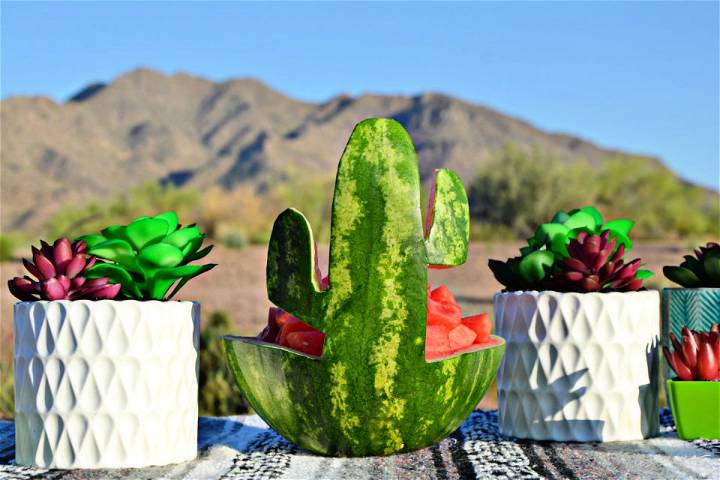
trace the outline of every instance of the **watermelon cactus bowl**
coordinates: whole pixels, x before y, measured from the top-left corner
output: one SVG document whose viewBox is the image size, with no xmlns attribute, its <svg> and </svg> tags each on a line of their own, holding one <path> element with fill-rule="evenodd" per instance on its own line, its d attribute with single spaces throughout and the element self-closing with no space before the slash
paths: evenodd
<svg viewBox="0 0 720 480">
<path fill-rule="evenodd" d="M 428 266 L 453 267 L 466 261 L 469 230 L 467 195 L 457 175 L 449 170 L 436 170 L 427 219 L 423 227 L 420 208 L 420 181 L 415 150 L 408 134 L 398 122 L 386 119 L 368 119 L 355 126 L 338 167 L 333 204 L 328 279 L 323 279 L 317 267 L 316 249 L 309 224 L 301 213 L 290 208 L 276 218 L 269 245 L 267 264 L 267 287 L 269 299 L 281 309 L 271 309 L 270 323 L 259 337 L 223 337 L 231 372 L 253 408 L 276 431 L 310 452 L 331 456 L 387 455 L 419 449 L 440 441 L 459 427 L 479 402 L 495 376 L 505 348 L 502 338 L 490 335 L 481 316 L 471 317 L 462 323 L 451 302 L 428 293 Z M 440 313 L 429 314 L 428 307 L 446 306 L 454 323 L 433 338 L 448 349 L 426 350 L 426 333 L 430 339 L 431 323 L 439 324 Z"/>
</svg>

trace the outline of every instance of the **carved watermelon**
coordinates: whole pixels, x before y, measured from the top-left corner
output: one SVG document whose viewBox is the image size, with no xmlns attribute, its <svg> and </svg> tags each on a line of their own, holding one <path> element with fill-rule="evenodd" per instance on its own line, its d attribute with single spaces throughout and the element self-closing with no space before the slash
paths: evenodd
<svg viewBox="0 0 720 480">
<path fill-rule="evenodd" d="M 421 222 L 419 172 L 412 140 L 400 124 L 388 119 L 368 119 L 356 125 L 338 166 L 333 204 L 328 289 L 324 289 L 317 274 L 315 246 L 307 220 L 300 212 L 289 208 L 276 219 L 269 244 L 267 267 L 267 288 L 270 301 L 325 335 L 320 358 L 251 337 L 224 337 L 224 343 L 231 369 L 239 386 L 256 412 L 276 431 L 307 450 L 325 455 L 346 456 L 385 455 L 419 449 L 443 439 L 457 428 L 476 406 L 494 377 L 505 348 L 502 338 L 493 336 L 490 347 L 476 346 L 469 351 L 434 361 L 425 359 L 428 265 L 455 266 L 466 261 L 469 226 L 467 197 L 458 176 L 449 170 L 437 170 L 425 231 Z"/>
<path fill-rule="evenodd" d="M 448 288 L 442 285 L 432 291 L 429 284 L 428 289 L 426 327 L 425 356 L 427 360 L 438 360 L 454 354 L 476 349 L 477 346 L 486 347 L 496 345 L 497 341 L 491 338 L 492 323 L 488 315 L 483 313 L 464 318 L 462 318 L 462 309 Z M 264 329 L 256 337 L 262 341 L 288 347 L 294 350 L 321 357 L 324 343 L 324 333 L 314 328 L 279 308 L 271 307 L 268 313 L 268 322 Z M 327 286 L 327 276 L 323 280 L 323 287 Z"/>
</svg>

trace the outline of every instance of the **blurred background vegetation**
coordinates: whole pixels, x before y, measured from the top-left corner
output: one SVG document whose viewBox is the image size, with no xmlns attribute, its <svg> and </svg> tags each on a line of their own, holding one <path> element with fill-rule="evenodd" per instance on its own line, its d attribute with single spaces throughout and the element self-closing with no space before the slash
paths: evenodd
<svg viewBox="0 0 720 480">
<path fill-rule="evenodd" d="M 46 222 L 41 232 L 16 232 L 0 235 L 0 261 L 12 260 L 17 255 L 25 255 L 31 243 L 38 243 L 37 238 L 53 239 L 65 236 L 73 238 L 82 234 L 96 232 L 108 225 L 126 224 L 135 217 L 151 212 L 176 211 L 181 219 L 191 217 L 212 241 L 231 248 L 242 248 L 251 244 L 265 245 L 269 238 L 272 223 L 279 212 L 278 206 L 295 206 L 301 209 L 312 223 L 315 237 L 319 243 L 326 243 L 329 238 L 330 228 L 329 221 L 331 212 L 334 177 L 291 179 L 279 185 L 272 192 L 258 193 L 249 186 L 240 186 L 227 191 L 218 186 L 201 192 L 193 188 L 179 188 L 172 186 L 163 186 L 153 182 L 119 193 L 106 200 L 97 200 L 65 207 Z"/>
<path fill-rule="evenodd" d="M 668 170 L 656 168 L 645 159 L 629 157 L 612 158 L 598 166 L 592 167 L 584 163 L 563 164 L 538 150 L 525 152 L 509 145 L 478 172 L 468 191 L 474 229 L 472 237 L 476 240 L 503 240 L 525 238 L 531 234 L 537 225 L 550 219 L 557 210 L 592 204 L 598 207 L 606 218 L 629 218 L 637 222 L 633 230 L 633 239 L 674 240 L 696 237 L 716 236 L 720 223 L 720 204 L 717 196 L 699 187 L 686 184 Z"/>
<path fill-rule="evenodd" d="M 562 163 L 538 149 L 527 151 L 508 144 L 479 170 L 469 186 L 468 192 L 473 223 L 472 240 L 481 241 L 513 240 L 527 237 L 537 224 L 549 219 L 555 211 L 594 203 L 608 218 L 624 217 L 636 220 L 633 238 L 659 240 L 695 239 L 716 236 L 720 222 L 720 204 L 717 193 L 684 182 L 667 169 L 657 168 L 645 158 L 617 157 L 592 167 L 582 162 Z M 45 223 L 41 236 L 50 239 L 98 231 L 105 225 L 123 224 L 146 212 L 176 210 L 182 218 L 193 218 L 212 240 L 231 248 L 242 248 L 250 244 L 265 244 L 280 206 L 296 206 L 310 219 L 318 243 L 325 243 L 329 240 L 331 207 L 334 177 L 330 176 L 313 178 L 295 175 L 268 192 L 258 192 L 251 186 L 240 186 L 227 191 L 218 186 L 204 191 L 149 183 L 118 194 L 109 199 L 67 206 Z M 0 236 L 0 260 L 9 260 L 17 254 L 19 247 L 24 252 L 36 232 L 13 232 Z"/>
<path fill-rule="evenodd" d="M 249 407 L 236 386 L 226 362 L 224 351 L 220 337 L 224 335 L 238 334 L 234 330 L 234 326 L 228 314 L 222 311 L 215 311 L 207 318 L 201 332 L 200 345 L 199 388 L 199 415 L 222 416 L 234 415 L 247 412 Z"/>
</svg>

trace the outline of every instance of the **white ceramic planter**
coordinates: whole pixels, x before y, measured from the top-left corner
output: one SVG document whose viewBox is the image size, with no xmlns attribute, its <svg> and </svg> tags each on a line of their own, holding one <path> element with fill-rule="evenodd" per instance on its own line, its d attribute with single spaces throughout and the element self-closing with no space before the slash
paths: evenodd
<svg viewBox="0 0 720 480">
<path fill-rule="evenodd" d="M 128 468 L 184 462 L 197 457 L 197 408 L 200 305 L 192 302 L 81 300 L 77 301 L 45 301 L 16 303 L 14 311 L 16 460 L 17 464 L 51 468 Z"/>
<path fill-rule="evenodd" d="M 562 441 L 605 441 L 636 440 L 656 435 L 658 431 L 658 349 L 660 322 L 660 304 L 658 291 L 598 293 L 562 293 L 550 291 L 500 293 L 496 295 L 494 301 L 496 333 L 507 341 L 506 352 L 497 377 L 500 431 L 504 434 L 520 438 Z"/>
</svg>

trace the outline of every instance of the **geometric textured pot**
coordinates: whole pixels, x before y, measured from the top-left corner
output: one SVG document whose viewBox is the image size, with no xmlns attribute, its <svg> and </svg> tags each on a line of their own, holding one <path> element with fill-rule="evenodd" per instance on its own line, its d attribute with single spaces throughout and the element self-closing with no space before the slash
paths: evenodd
<svg viewBox="0 0 720 480">
<path fill-rule="evenodd" d="M 503 434 L 525 439 L 564 441 L 605 441 L 636 440 L 657 435 L 659 426 L 658 407 L 658 391 L 659 295 L 657 291 L 594 293 L 563 293 L 551 291 L 497 293 L 494 299 L 496 334 L 506 339 L 506 352 L 497 377 L 499 418 L 499 428 Z"/>
<path fill-rule="evenodd" d="M 678 381 L 667 379 L 667 390 L 678 435 L 681 439 L 690 440 L 701 438 L 711 440 L 720 440 L 720 382 L 708 381 Z"/>
<path fill-rule="evenodd" d="M 195 459 L 197 451 L 197 393 L 200 305 L 194 302 L 61 300 L 16 303 L 14 308 L 16 464 L 48 468 L 128 468 L 182 462 Z"/>
</svg>

